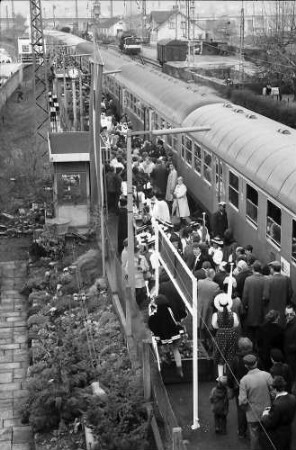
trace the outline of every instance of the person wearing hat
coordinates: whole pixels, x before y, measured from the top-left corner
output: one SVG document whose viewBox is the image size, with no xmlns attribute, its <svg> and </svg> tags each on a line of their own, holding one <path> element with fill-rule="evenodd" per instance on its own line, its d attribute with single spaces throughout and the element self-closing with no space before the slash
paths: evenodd
<svg viewBox="0 0 296 450">
<path fill-rule="evenodd" d="M 237 314 L 231 311 L 232 303 L 232 299 L 230 295 L 225 293 L 219 293 L 214 300 L 214 305 L 217 311 L 212 315 L 212 326 L 216 331 L 213 357 L 214 361 L 218 366 L 218 377 L 223 375 L 227 364 L 231 363 L 235 355 L 238 338 L 237 329 L 239 325 L 239 320 Z"/>
<path fill-rule="evenodd" d="M 212 235 L 215 236 L 219 236 L 222 240 L 225 232 L 228 228 L 228 220 L 226 210 L 226 203 L 222 201 L 218 203 L 218 210 L 213 214 L 212 219 Z"/>
<path fill-rule="evenodd" d="M 296 401 L 295 396 L 287 392 L 286 382 L 282 376 L 277 376 L 273 379 L 272 386 L 275 394 L 275 398 L 271 407 L 264 410 L 261 419 L 264 428 L 264 432 L 261 432 L 260 439 L 262 450 L 290 450 L 292 435 L 292 424 L 296 411 Z"/>
<path fill-rule="evenodd" d="M 266 313 L 271 310 L 275 310 L 279 311 L 280 315 L 280 319 L 279 323 L 283 328 L 285 325 L 285 308 L 291 301 L 293 293 L 292 286 L 290 278 L 282 274 L 281 273 L 281 263 L 278 261 L 273 261 L 269 263 L 271 276 L 268 281 L 265 285 L 263 296 L 264 301 L 266 306 Z"/>
<path fill-rule="evenodd" d="M 223 244 L 223 240 L 217 236 L 211 239 L 211 245 L 208 252 L 209 254 L 212 258 L 215 265 L 215 268 L 219 267 L 223 260 L 223 249 L 222 251 Z"/>
<path fill-rule="evenodd" d="M 271 406 L 271 397 L 270 393 L 273 379 L 269 373 L 258 369 L 257 364 L 257 356 L 253 354 L 249 354 L 243 357 L 243 362 L 249 372 L 240 380 L 238 401 L 240 406 L 245 409 L 250 437 L 250 450 L 260 450 L 259 440 L 261 427 L 260 426 L 260 422 L 264 409 Z"/>
</svg>

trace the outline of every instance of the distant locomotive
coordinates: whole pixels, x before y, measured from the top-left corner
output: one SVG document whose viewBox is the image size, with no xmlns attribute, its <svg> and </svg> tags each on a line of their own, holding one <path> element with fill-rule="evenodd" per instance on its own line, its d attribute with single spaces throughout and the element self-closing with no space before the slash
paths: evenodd
<svg viewBox="0 0 296 450">
<path fill-rule="evenodd" d="M 209 126 L 210 131 L 199 133 L 192 132 L 162 137 L 167 149 L 172 152 L 179 175 L 183 176 L 190 195 L 210 215 L 215 211 L 220 200 L 226 201 L 229 221 L 236 237 L 242 245 L 252 243 L 257 257 L 265 263 L 275 259 L 281 261 L 284 272 L 291 275 L 294 289 L 296 290 L 296 162 L 295 154 L 296 142 L 296 130 L 239 106 L 226 102 L 208 87 L 187 84 L 146 66 L 133 62 L 111 50 L 101 50 L 107 72 L 120 68 L 120 73 L 103 76 L 104 88 L 113 98 L 121 113 L 126 113 L 132 122 L 134 130 L 147 130 L 147 137 L 151 129 Z M 79 54 L 92 52 L 91 44 L 75 37 L 70 38 L 70 34 L 63 36 L 67 51 Z M 55 39 L 63 40 L 60 32 L 56 32 Z"/>
<path fill-rule="evenodd" d="M 120 38 L 119 44 L 119 48 L 123 53 L 131 55 L 135 55 L 140 53 L 142 49 L 141 39 L 134 35 L 130 34 L 123 34 Z"/>
</svg>

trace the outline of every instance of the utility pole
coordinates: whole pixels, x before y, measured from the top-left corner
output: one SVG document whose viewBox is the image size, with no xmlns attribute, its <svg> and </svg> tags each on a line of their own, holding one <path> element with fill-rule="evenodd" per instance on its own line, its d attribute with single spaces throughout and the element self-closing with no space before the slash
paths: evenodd
<svg viewBox="0 0 296 450">
<path fill-rule="evenodd" d="M 244 79 L 244 30 L 245 26 L 244 19 L 244 5 L 243 0 L 242 0 L 241 9 L 240 28 L 240 59 L 239 68 L 240 76 L 240 80 L 243 87 Z"/>
<path fill-rule="evenodd" d="M 113 18 L 113 0 L 110 0 L 110 17 Z"/>
<path fill-rule="evenodd" d="M 142 0 L 142 42 L 146 36 L 146 16 L 147 12 L 146 7 L 146 0 Z"/>
<path fill-rule="evenodd" d="M 188 60 L 188 65 L 190 65 L 191 58 L 191 54 L 190 37 L 191 39 L 190 32 L 190 1 L 192 0 L 186 0 L 186 10 L 187 26 L 187 30 L 188 48 L 188 57 L 187 62 Z"/>
<path fill-rule="evenodd" d="M 78 28 L 79 30 L 78 23 L 78 0 L 75 0 L 75 23 L 73 23 L 73 32 L 77 34 L 78 34 Z"/>
<path fill-rule="evenodd" d="M 49 118 L 48 109 L 48 93 L 47 70 L 42 19 L 41 4 L 41 0 L 30 0 L 31 37 L 31 41 L 33 57 L 33 61 L 34 79 L 33 88 L 36 107 L 35 110 L 35 135 L 36 139 L 35 144 L 37 147 L 37 139 L 41 137 L 41 141 L 47 142 L 47 135 Z"/>
</svg>

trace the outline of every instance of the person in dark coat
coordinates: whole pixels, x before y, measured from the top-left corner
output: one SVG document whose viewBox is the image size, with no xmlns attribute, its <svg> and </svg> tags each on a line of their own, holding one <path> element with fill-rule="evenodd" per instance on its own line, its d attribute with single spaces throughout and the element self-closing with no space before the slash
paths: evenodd
<svg viewBox="0 0 296 450">
<path fill-rule="evenodd" d="M 120 255 L 124 247 L 123 242 L 127 237 L 128 233 L 127 214 L 127 199 L 124 197 L 119 200 L 118 221 L 118 246 L 117 250 Z"/>
<path fill-rule="evenodd" d="M 244 260 L 240 260 L 237 264 L 234 274 L 237 282 L 237 286 L 236 288 L 237 294 L 242 300 L 243 294 L 244 286 L 246 278 L 252 275 L 252 271 Z"/>
<path fill-rule="evenodd" d="M 227 418 L 229 407 L 229 403 L 227 387 L 227 379 L 224 375 L 217 381 L 217 385 L 211 390 L 210 397 L 211 408 L 214 415 L 215 425 L 215 433 L 225 435 L 227 432 L 226 428 L 227 424 Z"/>
<path fill-rule="evenodd" d="M 159 295 L 152 300 L 149 306 L 149 311 L 148 326 L 151 331 L 152 332 L 157 343 L 161 345 L 167 346 L 167 350 L 170 350 L 171 345 L 174 356 L 178 375 L 182 378 L 183 374 L 181 356 L 178 347 L 179 342 L 181 337 L 185 332 L 182 326 L 176 319 L 170 306 L 168 299 L 163 295 Z"/>
<path fill-rule="evenodd" d="M 270 310 L 265 316 L 264 323 L 259 327 L 258 334 L 258 353 L 263 365 L 264 370 L 269 371 L 272 363 L 270 356 L 271 349 L 275 349 L 283 350 L 283 343 L 284 333 L 282 328 L 279 324 L 279 312 L 275 310 Z"/>
<path fill-rule="evenodd" d="M 167 181 L 168 175 L 168 171 L 164 162 L 160 159 L 159 160 L 158 158 L 157 163 L 152 171 L 150 178 L 151 178 L 152 183 L 154 192 L 162 194 L 163 197 L 165 197 L 166 191 Z"/>
<path fill-rule="evenodd" d="M 284 352 L 286 360 L 289 365 L 291 369 L 293 374 L 294 380 L 296 376 L 296 316 L 295 307 L 292 305 L 288 305 L 285 310 L 286 323 L 286 327 L 284 331 Z"/>
<path fill-rule="evenodd" d="M 242 301 L 245 313 L 244 322 L 244 328 L 248 337 L 257 345 L 257 339 L 258 329 L 262 322 L 263 314 L 263 295 L 265 280 L 262 274 L 262 267 L 260 261 L 255 261 L 252 268 L 253 274 L 247 277 L 246 277 L 244 285 L 243 292 Z"/>
<path fill-rule="evenodd" d="M 181 297 L 178 292 L 173 283 L 170 279 L 169 279 L 165 281 L 161 281 L 159 287 L 159 295 L 164 295 L 168 300 L 171 308 L 175 317 L 178 322 L 184 319 L 187 315 L 187 313 L 185 305 Z"/>
<path fill-rule="evenodd" d="M 226 230 L 228 227 L 228 220 L 226 210 L 226 203 L 224 202 L 219 202 L 218 207 L 218 211 L 215 212 L 212 217 L 212 235 L 215 236 L 219 237 L 223 239 L 224 238 L 224 234 Z"/>
<path fill-rule="evenodd" d="M 289 277 L 281 274 L 281 263 L 278 261 L 274 261 L 269 264 L 271 272 L 271 277 L 266 283 L 264 293 L 264 300 L 267 307 L 267 312 L 273 309 L 279 311 L 280 315 L 280 325 L 285 326 L 285 308 L 290 302 L 293 294 L 291 281 Z"/>
<path fill-rule="evenodd" d="M 238 341 L 236 354 L 230 366 L 229 372 L 227 372 L 228 384 L 229 388 L 233 390 L 234 398 L 236 403 L 237 413 L 238 436 L 241 438 L 245 438 L 247 434 L 248 427 L 245 410 L 240 406 L 238 402 L 239 392 L 239 386 L 240 380 L 249 372 L 245 365 L 243 359 L 247 355 L 253 353 L 253 345 L 250 339 L 246 337 L 241 337 Z"/>
<path fill-rule="evenodd" d="M 236 246 L 237 248 L 237 243 L 234 238 L 232 230 L 229 228 L 225 231 L 224 236 L 223 255 L 223 261 L 229 262 L 233 262 L 234 261 L 234 257 Z"/>
<path fill-rule="evenodd" d="M 296 400 L 294 395 L 288 393 L 286 389 L 286 383 L 283 377 L 277 375 L 271 383 L 276 395 L 271 407 L 264 410 L 261 420 L 264 428 L 264 432 L 261 432 L 260 441 L 262 450 L 290 450 L 292 432 L 291 428 L 296 410 Z M 265 435 L 267 431 L 268 437 Z"/>
<path fill-rule="evenodd" d="M 286 382 L 287 384 L 287 390 L 290 394 L 291 393 L 293 378 L 292 372 L 288 364 L 286 362 L 285 364 L 284 356 L 281 350 L 277 348 L 273 348 L 270 352 L 270 356 L 272 363 L 272 365 L 269 371 L 273 378 L 277 376 L 282 376 Z"/>
</svg>

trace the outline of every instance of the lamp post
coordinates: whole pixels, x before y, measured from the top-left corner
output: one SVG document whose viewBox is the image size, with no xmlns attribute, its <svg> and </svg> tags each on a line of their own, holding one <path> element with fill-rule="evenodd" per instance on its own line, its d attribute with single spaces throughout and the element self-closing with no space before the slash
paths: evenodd
<svg viewBox="0 0 296 450">
<path fill-rule="evenodd" d="M 132 136 L 146 135 L 148 131 L 135 131 L 133 132 L 129 130 L 127 134 L 127 181 L 128 211 L 128 272 L 128 282 L 134 295 L 135 293 L 135 275 L 134 252 L 134 239 L 133 216 L 133 200 L 132 177 L 132 158 L 131 154 L 132 148 Z M 198 326 L 197 303 L 198 302 L 194 301 L 193 308 L 193 370 L 193 422 L 192 429 L 196 429 L 199 428 L 198 410 Z M 184 133 L 209 131 L 210 127 L 205 126 L 203 127 L 194 127 L 178 128 L 155 130 L 150 131 L 150 136 L 159 136 Z"/>
<path fill-rule="evenodd" d="M 79 74 L 79 73 L 78 69 L 74 68 L 70 69 L 69 68 L 68 74 L 72 81 L 72 91 L 73 107 L 73 111 L 74 121 L 73 125 L 75 132 L 77 129 L 77 108 L 76 89 L 76 80 Z"/>
</svg>

